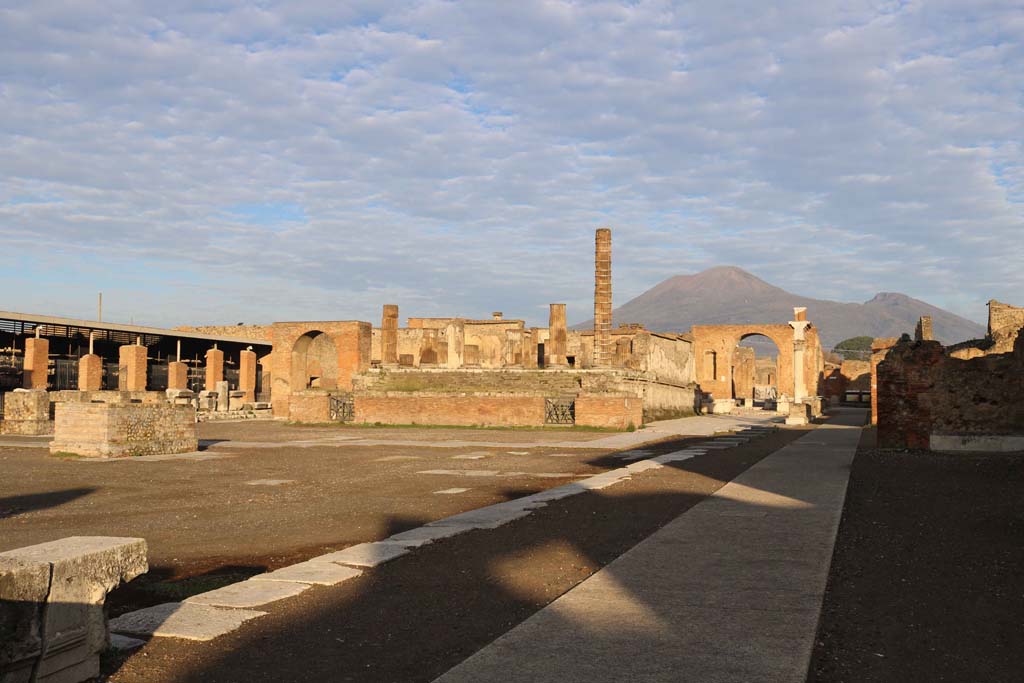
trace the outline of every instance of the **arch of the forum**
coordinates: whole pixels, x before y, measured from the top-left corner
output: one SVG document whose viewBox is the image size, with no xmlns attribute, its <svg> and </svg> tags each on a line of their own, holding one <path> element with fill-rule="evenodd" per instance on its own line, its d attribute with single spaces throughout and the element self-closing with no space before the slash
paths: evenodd
<svg viewBox="0 0 1024 683">
<path fill-rule="evenodd" d="M 276 323 L 272 324 L 271 383 L 271 401 L 275 416 L 288 416 L 290 400 L 292 393 L 317 390 L 347 392 L 352 390 L 352 376 L 369 368 L 371 352 L 372 330 L 370 323 L 355 321 L 332 321 L 326 322 Z"/>
<path fill-rule="evenodd" d="M 821 369 L 821 353 L 816 329 L 806 322 L 799 331 L 789 324 L 696 325 L 690 330 L 693 337 L 696 381 L 704 392 L 716 399 L 734 399 L 732 370 L 735 365 L 736 347 L 746 338 L 759 335 L 769 338 L 778 348 L 777 367 L 777 384 L 779 394 L 793 397 L 800 393 L 804 395 L 817 395 Z M 798 391 L 795 385 L 795 360 L 797 347 L 802 344 L 803 349 L 804 385 L 803 391 Z"/>
</svg>

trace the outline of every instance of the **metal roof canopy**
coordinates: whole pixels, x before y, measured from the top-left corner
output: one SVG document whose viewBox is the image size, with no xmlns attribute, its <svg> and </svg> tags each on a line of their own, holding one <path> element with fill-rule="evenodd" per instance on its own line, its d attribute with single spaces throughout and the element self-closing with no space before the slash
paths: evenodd
<svg viewBox="0 0 1024 683">
<path fill-rule="evenodd" d="M 91 330 L 119 332 L 135 335 L 142 335 L 201 340 L 215 342 L 225 342 L 256 346 L 272 347 L 270 341 L 262 341 L 244 337 L 236 337 L 224 335 L 214 335 L 202 333 L 143 326 L 121 324 L 34 314 L 28 314 L 5 311 L 0 311 L 0 321 L 7 321 L 27 323 L 35 325 L 47 325 L 82 328 Z"/>
</svg>

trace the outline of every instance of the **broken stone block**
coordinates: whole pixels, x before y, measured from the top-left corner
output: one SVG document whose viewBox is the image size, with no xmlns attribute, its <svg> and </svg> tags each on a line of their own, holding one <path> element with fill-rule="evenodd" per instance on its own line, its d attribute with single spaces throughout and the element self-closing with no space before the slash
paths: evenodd
<svg viewBox="0 0 1024 683">
<path fill-rule="evenodd" d="M 147 570 L 146 545 L 144 539 L 101 537 L 70 537 L 61 540 L 0 553 L 0 576 L 8 578 L 0 578 L 0 603 L 5 611 L 12 605 L 16 605 L 11 631 L 14 638 L 10 643 L 7 633 L 0 641 L 0 657 L 14 659 L 20 657 L 20 663 L 0 660 L 0 671 L 4 682 L 19 680 L 7 671 L 22 668 L 27 654 L 32 659 L 33 681 L 83 681 L 99 675 L 99 654 L 109 646 L 109 635 L 103 606 L 107 593 L 120 583 L 134 578 Z M 39 579 L 32 567 L 42 567 L 46 577 L 46 591 L 35 603 L 40 611 L 45 607 L 45 622 L 33 627 L 30 595 L 38 595 Z M 7 614 L 0 612 L 2 627 L 7 628 Z"/>
<path fill-rule="evenodd" d="M 790 412 L 785 421 L 787 425 L 803 426 L 809 424 L 812 418 L 811 405 L 808 403 L 792 403 L 790 406 Z"/>
<path fill-rule="evenodd" d="M 229 387 L 228 382 L 223 380 L 216 383 L 217 399 L 217 403 L 216 410 L 220 412 L 227 412 L 229 409 L 230 396 L 229 395 Z"/>
<path fill-rule="evenodd" d="M 17 389 L 6 395 L 4 410 L 4 418 L 0 425 L 0 433 L 7 434 L 30 435 L 43 435 L 53 433 L 54 424 L 50 417 L 50 408 L 49 393 L 45 390 L 29 390 Z"/>
<path fill-rule="evenodd" d="M 47 563 L 0 556 L 0 680 L 4 683 L 21 683 L 30 681 L 34 665 L 43 650 L 42 611 L 49 589 L 50 569 Z"/>
</svg>

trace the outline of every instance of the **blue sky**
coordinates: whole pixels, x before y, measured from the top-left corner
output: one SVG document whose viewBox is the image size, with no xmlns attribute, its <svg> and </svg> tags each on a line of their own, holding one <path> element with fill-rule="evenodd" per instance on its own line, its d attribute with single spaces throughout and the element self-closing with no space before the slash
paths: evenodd
<svg viewBox="0 0 1024 683">
<path fill-rule="evenodd" d="M 0 308 L 90 317 L 102 289 L 107 319 L 163 325 L 309 319 L 379 319 L 381 303 L 399 303 L 403 316 L 508 314 L 542 324 L 548 302 L 566 302 L 573 322 L 591 316 L 593 229 L 613 227 L 617 305 L 670 276 L 731 263 L 798 294 L 860 302 L 880 291 L 900 291 L 981 321 L 990 297 L 1024 306 L 1024 10 L 1019 1 L 819 2 L 244 2 L 9 2 L 0 4 L 0 240 L 6 259 L 0 274 Z"/>
</svg>

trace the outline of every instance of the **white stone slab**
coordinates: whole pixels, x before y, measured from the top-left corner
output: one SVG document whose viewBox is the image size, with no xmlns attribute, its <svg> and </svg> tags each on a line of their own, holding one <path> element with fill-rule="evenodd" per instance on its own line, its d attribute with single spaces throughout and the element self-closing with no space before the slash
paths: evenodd
<svg viewBox="0 0 1024 683">
<path fill-rule="evenodd" d="M 319 562 L 328 562 L 359 567 L 375 567 L 397 558 L 409 552 L 409 547 L 400 543 L 385 541 L 360 544 L 315 558 Z"/>
<path fill-rule="evenodd" d="M 475 527 L 469 524 L 450 524 L 442 526 L 425 526 L 419 527 L 392 535 L 386 540 L 396 542 L 409 547 L 416 547 L 473 530 Z"/>
<path fill-rule="evenodd" d="M 281 479 L 260 479 L 244 482 L 248 485 L 253 486 L 277 486 L 285 484 L 294 483 L 295 480 Z"/>
<path fill-rule="evenodd" d="M 289 566 L 266 574 L 258 575 L 249 580 L 253 581 L 283 581 L 322 585 L 334 585 L 359 576 L 362 571 L 317 558 L 312 560 Z"/>
<path fill-rule="evenodd" d="M 581 493 L 587 489 L 576 483 L 570 483 L 543 491 L 529 496 L 529 498 L 539 501 L 546 501 L 557 500 Z"/>
<path fill-rule="evenodd" d="M 459 494 L 467 492 L 471 490 L 470 488 L 450 488 L 433 492 L 434 494 L 451 495 Z"/>
<path fill-rule="evenodd" d="M 416 472 L 419 474 L 443 475 L 452 476 L 487 477 L 499 475 L 499 471 L 489 470 L 459 470 L 437 469 Z"/>
<path fill-rule="evenodd" d="M 226 609 L 205 605 L 175 602 L 167 603 L 125 614 L 110 621 L 110 630 L 115 633 L 141 636 L 170 637 L 202 641 L 206 641 L 235 630 L 244 622 L 264 615 L 265 612 L 242 609 Z"/>
<path fill-rule="evenodd" d="M 658 469 L 663 467 L 663 464 L 653 460 L 648 459 L 632 463 L 626 466 L 626 469 L 634 473 L 640 472 L 652 469 Z"/>
<path fill-rule="evenodd" d="M 262 581 L 246 580 L 187 598 L 184 603 L 241 608 L 256 607 L 299 594 L 311 587 L 308 583 L 285 581 Z"/>
<path fill-rule="evenodd" d="M 484 454 L 464 454 L 452 456 L 452 459 L 467 460 L 472 460 L 483 459 L 488 456 Z"/>
<path fill-rule="evenodd" d="M 508 454 L 515 455 L 528 455 L 530 451 L 507 451 Z"/>
<path fill-rule="evenodd" d="M 415 460 L 419 460 L 423 458 L 417 456 L 397 455 L 395 456 L 387 456 L 375 459 L 374 462 L 389 462 L 394 461 Z"/>
</svg>

